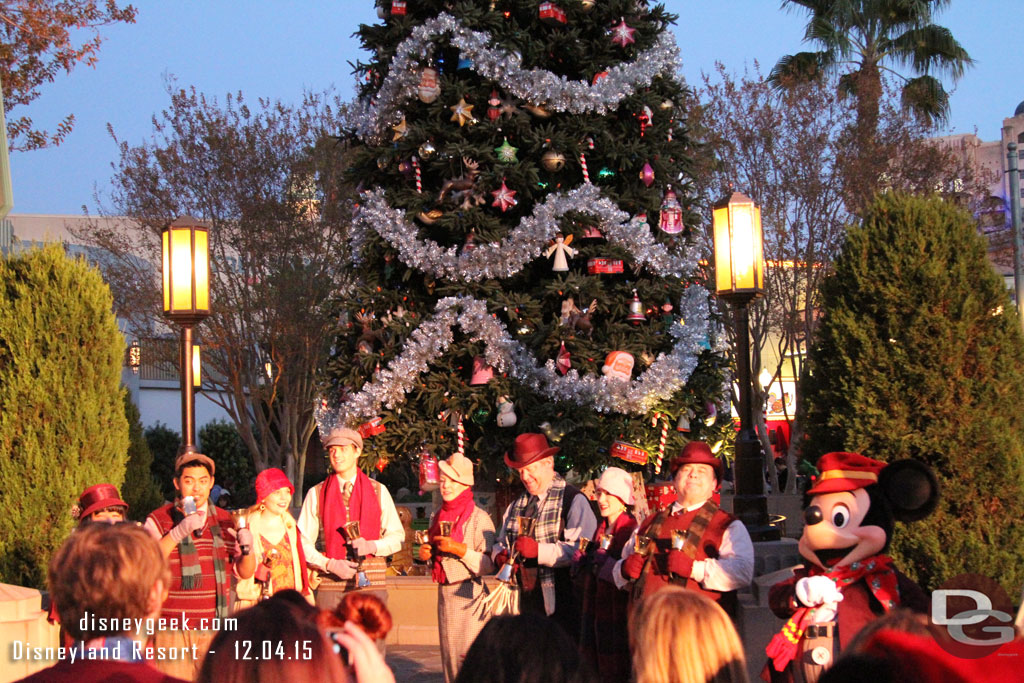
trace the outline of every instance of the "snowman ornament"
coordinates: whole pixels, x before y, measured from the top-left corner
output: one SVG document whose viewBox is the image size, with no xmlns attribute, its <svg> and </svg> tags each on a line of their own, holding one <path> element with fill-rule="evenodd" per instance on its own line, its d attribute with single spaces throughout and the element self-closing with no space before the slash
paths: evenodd
<svg viewBox="0 0 1024 683">
<path fill-rule="evenodd" d="M 500 396 L 497 400 L 498 415 L 496 416 L 497 425 L 504 428 L 511 427 L 517 423 L 517 416 L 515 412 L 513 402 L 506 396 Z"/>
</svg>

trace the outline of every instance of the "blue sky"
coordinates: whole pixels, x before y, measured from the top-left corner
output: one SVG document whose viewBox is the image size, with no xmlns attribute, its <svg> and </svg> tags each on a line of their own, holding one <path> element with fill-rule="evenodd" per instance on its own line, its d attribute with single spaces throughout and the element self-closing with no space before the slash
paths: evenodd
<svg viewBox="0 0 1024 683">
<path fill-rule="evenodd" d="M 359 58 L 358 43 L 352 35 L 359 23 L 378 22 L 372 0 L 206 2 L 198 0 L 143 0 L 134 2 L 140 13 L 136 24 L 109 28 L 95 68 L 81 68 L 45 87 L 41 99 L 14 114 L 28 114 L 41 126 L 52 129 L 66 113 L 73 112 L 78 120 L 71 136 L 58 148 L 11 155 L 15 213 L 80 214 L 83 206 L 96 213 L 95 191 L 104 196 L 117 156 L 116 146 L 106 130 L 109 123 L 119 137 L 135 144 L 149 137 L 152 129 L 151 118 L 168 105 L 163 76 L 172 74 L 181 86 L 192 85 L 209 96 L 241 91 L 249 101 L 261 97 L 298 103 L 304 90 L 322 91 L 331 88 L 348 99 L 354 92 L 348 62 Z M 1020 14 L 1020 0 L 955 0 L 936 20 L 951 30 L 977 62 L 959 83 L 952 96 L 951 132 L 976 132 L 985 140 L 997 140 L 1002 122 L 1024 98 L 1024 60 L 1012 49 L 1019 41 L 1012 28 Z M 720 60 L 734 73 L 758 60 L 766 72 L 780 55 L 800 51 L 805 15 L 780 9 L 779 0 L 667 0 L 666 7 L 680 16 L 675 32 L 681 51 L 685 79 L 693 85 Z"/>
</svg>

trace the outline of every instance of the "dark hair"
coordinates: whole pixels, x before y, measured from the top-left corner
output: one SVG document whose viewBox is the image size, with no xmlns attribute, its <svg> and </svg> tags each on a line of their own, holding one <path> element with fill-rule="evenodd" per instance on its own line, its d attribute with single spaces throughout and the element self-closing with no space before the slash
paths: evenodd
<svg viewBox="0 0 1024 683">
<path fill-rule="evenodd" d="M 291 594 L 295 591 L 280 591 L 269 598 L 236 614 L 235 629 L 220 631 L 213 640 L 196 679 L 198 683 L 249 683 L 254 680 L 263 683 L 293 683 L 300 681 L 318 683 L 348 683 L 348 676 L 333 649 L 314 623 L 315 608 L 307 604 L 300 606 Z M 265 653 L 263 649 L 269 645 L 270 651 Z"/>
<path fill-rule="evenodd" d="M 576 646 L 557 623 L 548 618 L 535 614 L 524 614 L 515 616 L 499 616 L 491 619 L 472 643 L 455 683 L 470 683 L 480 681 L 495 683 L 583 683 L 593 678 L 585 662 L 581 660 Z"/>
<path fill-rule="evenodd" d="M 201 459 L 197 458 L 182 462 L 175 470 L 175 478 L 180 478 L 185 468 L 203 467 L 210 476 L 215 476 L 209 464 Z"/>
</svg>

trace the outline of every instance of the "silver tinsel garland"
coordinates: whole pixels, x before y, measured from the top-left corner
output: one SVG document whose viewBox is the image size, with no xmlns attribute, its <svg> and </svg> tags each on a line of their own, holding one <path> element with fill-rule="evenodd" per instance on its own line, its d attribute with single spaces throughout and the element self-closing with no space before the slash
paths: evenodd
<svg viewBox="0 0 1024 683">
<path fill-rule="evenodd" d="M 649 85 L 655 76 L 662 73 L 676 74 L 680 69 L 679 51 L 671 31 L 663 31 L 651 48 L 639 54 L 633 62 L 620 64 L 607 69 L 607 75 L 592 84 L 567 78 L 542 69 L 523 69 L 519 54 L 492 47 L 494 41 L 488 33 L 469 30 L 450 14 L 442 13 L 411 30 L 410 37 L 398 46 L 387 76 L 375 97 L 354 103 L 347 122 L 360 137 L 371 143 L 379 143 L 391 124 L 397 122 L 402 101 L 415 97 L 424 56 L 431 54 L 433 41 L 448 34 L 452 45 L 460 50 L 460 57 L 472 60 L 474 72 L 494 81 L 505 91 L 533 105 L 541 105 L 560 112 L 604 114 L 617 108 L 622 99 Z"/>
<path fill-rule="evenodd" d="M 483 341 L 485 348 L 484 356 L 488 364 L 549 399 L 591 406 L 600 413 L 645 414 L 657 401 L 666 399 L 683 386 L 694 368 L 709 326 L 708 292 L 701 286 L 689 286 L 679 305 L 684 322 L 676 321 L 669 330 L 676 342 L 671 350 L 658 356 L 649 368 L 634 380 L 628 381 L 592 375 L 582 376 L 573 368 L 564 377 L 558 373 L 553 358 L 540 365 L 524 345 L 512 338 L 502 322 L 488 312 L 486 302 L 468 296 L 448 297 L 437 302 L 434 316 L 423 321 L 410 335 L 402 352 L 361 389 L 338 406 L 325 400 L 317 407 L 316 416 L 321 435 L 338 426 L 350 426 L 378 415 L 382 407 L 392 409 L 404 402 L 406 395 L 452 343 L 454 326 L 459 325 L 475 341 Z"/>
<path fill-rule="evenodd" d="M 474 249 L 460 253 L 459 247 L 444 248 L 432 240 L 417 238 L 418 226 L 406 220 L 404 212 L 388 206 L 383 188 L 366 193 L 359 215 L 353 224 L 350 239 L 351 253 L 358 264 L 369 230 L 373 230 L 398 251 L 398 257 L 405 265 L 450 281 L 473 282 L 491 278 L 507 278 L 516 274 L 528 263 L 541 256 L 548 244 L 559 232 L 558 219 L 570 211 L 595 216 L 598 228 L 609 241 L 625 249 L 637 264 L 641 264 L 660 277 L 690 277 L 696 267 L 696 258 L 688 259 L 673 253 L 655 240 L 646 224 L 630 216 L 610 200 L 602 196 L 599 188 L 591 184 L 584 184 L 570 191 L 551 194 L 528 215 L 500 242 L 479 244 Z"/>
</svg>

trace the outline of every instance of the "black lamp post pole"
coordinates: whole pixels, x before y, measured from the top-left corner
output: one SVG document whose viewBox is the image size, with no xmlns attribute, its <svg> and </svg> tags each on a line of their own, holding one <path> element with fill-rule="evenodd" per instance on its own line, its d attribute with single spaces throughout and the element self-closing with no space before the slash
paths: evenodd
<svg viewBox="0 0 1024 683">
<path fill-rule="evenodd" d="M 182 416 L 182 443 L 178 454 L 198 451 L 195 441 L 194 395 L 192 365 L 192 325 L 182 324 L 180 350 L 180 364 Z"/>
<path fill-rule="evenodd" d="M 732 295 L 730 299 L 734 308 L 736 344 L 737 378 L 739 389 L 739 400 L 740 427 L 735 444 L 735 483 L 734 512 L 747 528 L 753 541 L 779 540 L 780 536 L 778 529 L 770 525 L 767 510 L 767 500 L 764 490 L 764 461 L 761 444 L 756 435 L 753 416 L 753 390 L 751 374 L 749 330 L 749 304 L 754 295 Z"/>
</svg>

